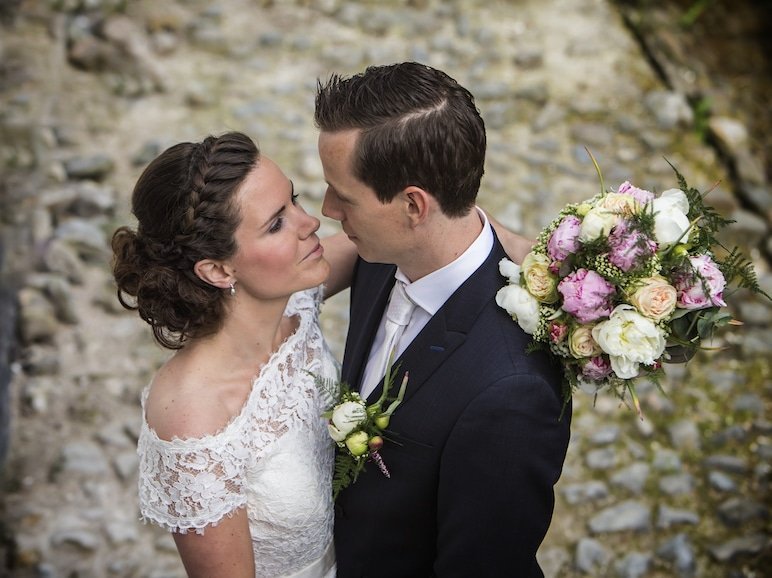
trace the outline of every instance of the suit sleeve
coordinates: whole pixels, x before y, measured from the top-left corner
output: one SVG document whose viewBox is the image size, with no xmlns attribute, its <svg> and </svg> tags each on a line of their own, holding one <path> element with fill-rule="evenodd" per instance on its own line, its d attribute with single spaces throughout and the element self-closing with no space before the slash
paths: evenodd
<svg viewBox="0 0 772 578">
<path fill-rule="evenodd" d="M 569 438 L 570 410 L 559 420 L 563 402 L 550 384 L 538 374 L 512 375 L 489 385 L 468 405 L 453 429 L 442 454 L 439 478 L 437 555 L 434 568 L 435 576 L 540 576 L 535 554 L 549 526 L 554 506 L 554 485 L 560 476 Z"/>
</svg>

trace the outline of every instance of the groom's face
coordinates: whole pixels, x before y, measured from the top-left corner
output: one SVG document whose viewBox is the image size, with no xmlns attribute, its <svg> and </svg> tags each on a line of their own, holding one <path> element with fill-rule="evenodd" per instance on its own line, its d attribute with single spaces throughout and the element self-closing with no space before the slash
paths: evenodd
<svg viewBox="0 0 772 578">
<path fill-rule="evenodd" d="M 384 204 L 377 197 L 373 189 L 366 185 L 355 176 L 351 170 L 353 154 L 359 130 L 348 130 L 335 132 L 321 132 L 318 145 L 321 162 L 324 170 L 325 179 L 328 185 L 321 211 L 325 216 L 340 221 L 343 230 L 356 245 L 360 256 L 367 261 L 400 264 L 400 255 L 405 254 L 407 235 L 406 222 L 399 194 L 392 202 Z"/>
</svg>

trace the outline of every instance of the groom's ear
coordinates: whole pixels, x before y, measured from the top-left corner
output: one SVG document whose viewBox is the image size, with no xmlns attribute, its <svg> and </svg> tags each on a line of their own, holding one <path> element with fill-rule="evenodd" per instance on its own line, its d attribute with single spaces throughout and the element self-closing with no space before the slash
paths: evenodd
<svg viewBox="0 0 772 578">
<path fill-rule="evenodd" d="M 402 191 L 402 195 L 406 204 L 406 208 L 407 216 L 412 226 L 416 226 L 421 224 L 426 221 L 430 212 L 432 205 L 436 203 L 435 199 L 425 190 L 416 186 L 409 186 Z"/>
</svg>

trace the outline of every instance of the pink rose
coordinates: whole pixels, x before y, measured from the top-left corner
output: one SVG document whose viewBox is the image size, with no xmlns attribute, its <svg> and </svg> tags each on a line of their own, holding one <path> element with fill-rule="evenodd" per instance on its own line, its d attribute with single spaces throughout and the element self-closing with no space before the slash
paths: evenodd
<svg viewBox="0 0 772 578">
<path fill-rule="evenodd" d="M 564 277 L 559 284 L 557 289 L 563 297 L 562 308 L 583 323 L 587 323 L 610 315 L 613 308 L 610 297 L 616 292 L 614 286 L 593 270 L 580 269 Z"/>
<path fill-rule="evenodd" d="M 608 238 L 610 248 L 609 261 L 623 271 L 627 272 L 641 264 L 657 250 L 657 244 L 639 230 L 631 229 L 626 221 L 621 221 L 611 232 Z"/>
<path fill-rule="evenodd" d="M 617 192 L 623 194 L 627 194 L 633 197 L 643 206 L 654 199 L 654 194 L 650 191 L 638 188 L 632 185 L 629 181 L 626 181 L 620 185 Z"/>
<path fill-rule="evenodd" d="M 568 331 L 567 325 L 553 321 L 550 323 L 549 330 L 549 334 L 551 342 L 555 343 L 559 343 L 563 341 Z"/>
<path fill-rule="evenodd" d="M 715 306 L 726 306 L 723 296 L 723 290 L 726 284 L 725 278 L 709 255 L 689 256 L 691 269 L 677 279 L 675 285 L 678 297 L 677 302 L 678 307 L 686 309 L 700 309 Z"/>
<path fill-rule="evenodd" d="M 594 381 L 601 381 L 610 375 L 612 370 L 610 361 L 602 356 L 597 356 L 589 359 L 587 361 L 582 367 L 582 375 L 587 378 Z"/>
<path fill-rule="evenodd" d="M 582 221 L 574 215 L 567 215 L 560 223 L 551 235 L 547 245 L 547 253 L 553 261 L 564 261 L 568 255 L 576 252 L 579 246 L 578 238 Z"/>
</svg>

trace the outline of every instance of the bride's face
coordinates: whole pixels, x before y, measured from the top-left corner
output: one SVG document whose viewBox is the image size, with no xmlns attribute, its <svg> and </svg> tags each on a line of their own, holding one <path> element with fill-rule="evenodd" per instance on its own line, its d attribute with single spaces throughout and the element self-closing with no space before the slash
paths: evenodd
<svg viewBox="0 0 772 578">
<path fill-rule="evenodd" d="M 233 257 L 228 260 L 237 283 L 237 291 L 262 299 L 270 299 L 288 296 L 297 291 L 319 285 L 328 277 L 330 266 L 323 256 L 323 250 L 316 232 L 320 224 L 318 219 L 308 215 L 298 203 L 293 191 L 292 183 L 275 163 L 267 157 L 261 156 L 256 167 L 249 173 L 236 194 L 241 220 L 234 235 L 238 248 Z"/>
</svg>

